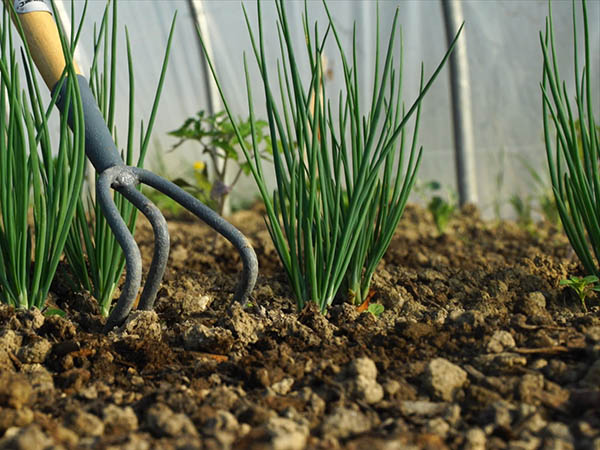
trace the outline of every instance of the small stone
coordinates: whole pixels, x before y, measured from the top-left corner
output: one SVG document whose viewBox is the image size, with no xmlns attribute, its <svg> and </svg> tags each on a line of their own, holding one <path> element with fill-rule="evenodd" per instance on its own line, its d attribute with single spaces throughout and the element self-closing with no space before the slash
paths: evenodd
<svg viewBox="0 0 600 450">
<path fill-rule="evenodd" d="M 155 436 L 160 437 L 166 436 L 171 437 L 177 437 L 184 434 L 196 436 L 197 432 L 191 420 L 186 415 L 179 413 L 174 413 L 168 406 L 161 403 L 158 403 L 151 406 L 146 413 L 146 419 L 147 425 L 150 430 Z"/>
<path fill-rule="evenodd" d="M 542 440 L 539 438 L 533 435 L 528 432 L 521 433 L 525 435 L 518 440 L 511 441 L 508 450 L 537 450 L 543 447 L 541 446 Z"/>
<path fill-rule="evenodd" d="M 567 441 L 555 438 L 544 439 L 543 448 L 546 450 L 573 450 L 574 446 L 572 442 Z"/>
<path fill-rule="evenodd" d="M 14 353 L 21 347 L 23 338 L 22 336 L 16 333 L 10 329 L 3 329 L 0 333 L 0 348 L 4 350 L 9 351 Z"/>
<path fill-rule="evenodd" d="M 436 397 L 448 401 L 452 401 L 458 392 L 467 381 L 467 373 L 460 367 L 442 358 L 435 358 L 429 362 L 425 370 L 425 382 L 431 394 Z"/>
<path fill-rule="evenodd" d="M 535 360 L 530 363 L 529 367 L 534 370 L 540 370 L 544 368 L 548 365 L 548 361 L 545 359 L 541 358 Z"/>
<path fill-rule="evenodd" d="M 22 324 L 26 328 L 30 328 L 34 330 L 37 330 L 43 326 L 45 319 L 45 317 L 41 311 L 38 308 L 34 307 L 25 311 L 20 311 L 19 318 Z"/>
<path fill-rule="evenodd" d="M 321 432 L 324 438 L 346 438 L 356 434 L 364 433 L 370 430 L 371 426 L 369 419 L 362 412 L 342 407 L 338 407 L 329 415 L 324 418 L 321 428 Z"/>
<path fill-rule="evenodd" d="M 445 411 L 443 416 L 446 421 L 451 425 L 454 426 L 457 424 L 461 417 L 461 409 L 459 405 L 457 404 L 450 404 Z"/>
<path fill-rule="evenodd" d="M 193 295 L 187 295 L 182 300 L 182 308 L 184 313 L 193 315 L 194 314 L 199 314 L 205 311 L 211 303 L 213 299 L 212 297 L 205 295 L 201 296 Z"/>
<path fill-rule="evenodd" d="M 80 436 L 91 437 L 101 436 L 104 432 L 104 424 L 98 417 L 90 413 L 78 410 L 74 412 L 67 417 L 67 425 Z"/>
<path fill-rule="evenodd" d="M 600 326 L 592 326 L 587 328 L 584 332 L 585 335 L 587 339 L 593 343 L 600 343 Z"/>
<path fill-rule="evenodd" d="M 233 336 L 231 331 L 227 329 L 219 327 L 208 327 L 202 324 L 195 324 L 183 331 L 183 342 L 185 350 L 201 351 L 213 353 L 226 354 L 231 350 L 234 342 Z"/>
<path fill-rule="evenodd" d="M 383 384 L 383 388 L 385 392 L 388 396 L 392 396 L 397 392 L 399 391 L 401 387 L 400 383 L 396 380 L 391 379 L 387 381 Z"/>
<path fill-rule="evenodd" d="M 464 450 L 486 450 L 486 435 L 484 431 L 480 428 L 472 428 L 467 431 L 465 438 L 466 440 Z"/>
<path fill-rule="evenodd" d="M 512 335 L 507 331 L 503 330 L 499 330 L 494 333 L 488 343 L 486 348 L 489 353 L 500 353 L 506 349 L 514 348 L 516 345 L 515 341 Z"/>
<path fill-rule="evenodd" d="M 546 427 L 547 423 L 543 418 L 540 413 L 536 412 L 530 417 L 523 422 L 522 422 L 521 426 L 523 430 L 528 431 L 532 433 L 537 433 L 545 427 Z"/>
<path fill-rule="evenodd" d="M 439 436 L 444 439 L 446 438 L 450 429 L 450 425 L 446 421 L 439 417 L 437 417 L 428 421 L 426 427 L 427 432 Z"/>
<path fill-rule="evenodd" d="M 120 407 L 113 404 L 110 404 L 103 409 L 104 425 L 105 425 L 107 434 L 125 434 L 138 429 L 138 420 L 134 411 L 130 406 Z"/>
<path fill-rule="evenodd" d="M 276 394 L 281 395 L 285 395 L 289 393 L 294 383 L 294 379 L 290 377 L 287 377 L 277 382 L 272 384 L 270 387 Z"/>
<path fill-rule="evenodd" d="M 139 337 L 144 339 L 157 341 L 161 339 L 162 335 L 162 330 L 157 313 L 153 310 L 134 310 L 129 315 L 123 325 L 116 330 L 117 336 L 121 338 L 127 336 Z"/>
<path fill-rule="evenodd" d="M 487 411 L 492 421 L 496 428 L 509 429 L 511 428 L 511 424 L 513 419 L 512 414 L 516 409 L 513 405 L 503 400 L 499 400 L 490 405 Z"/>
<path fill-rule="evenodd" d="M 0 441 L 0 449 L 5 450 L 22 450 L 43 449 L 53 444 L 49 437 L 45 434 L 37 424 L 32 424 L 24 428 L 12 428 L 6 432 L 4 437 Z"/>
<path fill-rule="evenodd" d="M 290 419 L 279 417 L 272 417 L 267 422 L 265 426 L 268 435 L 270 439 L 271 448 L 275 450 L 301 450 L 305 448 L 309 434 L 309 430 L 308 426 L 297 423 Z"/>
<path fill-rule="evenodd" d="M 72 448 L 76 447 L 79 441 L 79 436 L 73 431 L 66 427 L 62 425 L 58 424 L 53 429 L 52 435 L 55 439 L 64 444 L 66 444 L 67 448 Z"/>
<path fill-rule="evenodd" d="M 368 379 L 375 380 L 377 377 L 377 369 L 375 364 L 370 358 L 366 357 L 361 357 L 352 361 L 349 368 L 351 375 L 362 376 Z"/>
<path fill-rule="evenodd" d="M 204 432 L 209 435 L 214 435 L 218 432 L 234 432 L 240 427 L 239 423 L 237 419 L 233 414 L 228 411 L 222 410 L 218 410 L 213 417 L 209 418 L 205 423 L 203 429 Z"/>
<path fill-rule="evenodd" d="M 532 292 L 527 295 L 525 301 L 531 306 L 542 309 L 546 308 L 546 300 L 542 292 L 536 291 L 538 292 Z"/>
<path fill-rule="evenodd" d="M 375 364 L 370 358 L 364 357 L 355 359 L 350 364 L 348 371 L 351 377 L 349 381 L 350 389 L 354 398 L 364 401 L 369 404 L 373 404 L 379 402 L 384 396 L 383 388 L 376 382 L 377 374 L 377 369 Z"/>
<path fill-rule="evenodd" d="M 48 355 L 50 354 L 52 348 L 52 344 L 48 340 L 41 338 L 37 338 L 25 346 L 20 348 L 17 353 L 17 357 L 24 363 L 43 363 Z"/>
<path fill-rule="evenodd" d="M 442 414 L 447 404 L 443 403 L 434 402 L 419 400 L 417 401 L 402 401 L 400 404 L 400 408 L 404 416 L 409 416 L 430 417 Z"/>
<path fill-rule="evenodd" d="M 539 403 L 540 394 L 543 390 L 544 384 L 544 376 L 541 374 L 526 374 L 522 376 L 518 389 L 519 394 L 522 402 L 530 404 L 534 404 Z"/>
<path fill-rule="evenodd" d="M 547 425 L 543 432 L 545 436 L 556 438 L 560 440 L 565 441 L 572 443 L 573 441 L 573 437 L 567 425 L 563 423 L 559 422 L 552 422 Z"/>
<path fill-rule="evenodd" d="M 4 408 L 0 408 L 0 434 L 6 430 L 12 427 L 23 427 L 32 423 L 34 419 L 34 415 L 33 411 L 29 408 L 24 407 L 20 409 Z"/>
<path fill-rule="evenodd" d="M 29 403 L 32 393 L 32 386 L 24 376 L 3 372 L 0 376 L 0 405 L 18 409 Z"/>
</svg>

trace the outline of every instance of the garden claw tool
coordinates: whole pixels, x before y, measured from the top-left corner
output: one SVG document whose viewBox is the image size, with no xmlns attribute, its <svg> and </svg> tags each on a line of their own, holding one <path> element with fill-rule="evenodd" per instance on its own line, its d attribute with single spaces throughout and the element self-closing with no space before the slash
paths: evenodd
<svg viewBox="0 0 600 450">
<path fill-rule="evenodd" d="M 75 65 L 84 114 L 85 144 L 86 154 L 98 173 L 96 196 L 105 217 L 125 255 L 126 261 L 126 280 L 116 305 L 108 318 L 105 329 L 107 331 L 120 324 L 126 319 L 134 304 L 141 284 L 142 264 L 139 248 L 116 207 L 111 194 L 111 188 L 120 193 L 145 215 L 151 223 L 155 238 L 154 254 L 146 282 L 140 298 L 138 308 L 144 310 L 152 309 L 166 266 L 169 250 L 169 236 L 166 221 L 159 209 L 136 188 L 141 183 L 151 186 L 185 207 L 231 242 L 240 254 L 243 266 L 242 276 L 234 295 L 234 301 L 245 302 L 254 287 L 258 269 L 256 256 L 249 242 L 242 233 L 212 210 L 175 184 L 147 170 L 125 165 L 118 151 L 86 80 Z M 66 83 L 56 86 L 65 71 L 66 64 L 57 27 L 49 7 L 41 0 L 14 0 L 14 8 L 19 17 L 22 29 L 33 59 L 49 89 L 60 89 L 57 101 L 58 109 L 65 110 L 67 101 Z"/>
</svg>

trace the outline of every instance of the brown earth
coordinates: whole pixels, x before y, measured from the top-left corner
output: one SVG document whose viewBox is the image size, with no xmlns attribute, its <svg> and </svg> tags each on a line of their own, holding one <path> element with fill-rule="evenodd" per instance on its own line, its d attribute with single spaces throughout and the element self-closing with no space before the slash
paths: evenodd
<svg viewBox="0 0 600 450">
<path fill-rule="evenodd" d="M 483 222 L 474 208 L 466 208 L 451 223 L 447 234 L 438 237 L 428 213 L 410 205 L 374 280 L 374 301 L 386 307 L 379 319 L 348 304 L 337 304 L 324 317 L 312 306 L 298 313 L 283 271 L 262 220 L 260 209 L 237 213 L 231 220 L 249 236 L 257 251 L 261 271 L 250 305 L 227 309 L 238 276 L 239 258 L 228 244 L 218 240 L 212 249 L 212 233 L 197 221 L 169 220 L 173 249 L 155 312 L 134 312 L 125 326 L 104 336 L 100 331 L 104 322 L 93 299 L 56 284 L 50 301 L 68 312 L 65 318 L 0 306 L 0 449 L 76 448 L 176 449 L 406 449 L 410 448 L 521 449 L 600 449 L 600 297 L 589 298 L 587 314 L 573 294 L 558 284 L 566 276 L 583 274 L 562 233 L 543 223 L 532 234 L 508 222 Z M 143 222 L 138 233 L 147 269 L 153 237 Z"/>
</svg>

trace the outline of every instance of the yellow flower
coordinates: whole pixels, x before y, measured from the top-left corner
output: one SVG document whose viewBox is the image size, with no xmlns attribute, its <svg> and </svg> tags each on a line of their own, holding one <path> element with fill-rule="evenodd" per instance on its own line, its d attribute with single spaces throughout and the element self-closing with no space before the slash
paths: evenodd
<svg viewBox="0 0 600 450">
<path fill-rule="evenodd" d="M 194 170 L 199 171 L 203 171 L 206 166 L 206 164 L 202 161 L 195 161 L 193 165 Z"/>
</svg>

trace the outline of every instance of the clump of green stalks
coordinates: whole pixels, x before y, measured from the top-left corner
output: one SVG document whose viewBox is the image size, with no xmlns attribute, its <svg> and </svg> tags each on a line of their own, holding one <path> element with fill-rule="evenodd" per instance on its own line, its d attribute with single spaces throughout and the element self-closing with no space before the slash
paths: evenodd
<svg viewBox="0 0 600 450">
<path fill-rule="evenodd" d="M 94 195 L 89 188 L 77 202 L 76 216 L 68 235 L 65 251 L 68 262 L 79 285 L 91 293 L 98 302 L 103 315 L 109 315 L 114 293 L 121 278 L 125 265 L 124 255 L 104 217 Z M 89 78 L 91 89 L 97 101 L 108 127 L 112 131 L 116 142 L 117 131 L 115 121 L 115 111 L 118 100 L 116 96 L 116 76 L 119 65 L 117 58 L 118 40 L 117 1 L 113 0 L 112 4 L 108 0 L 98 31 L 94 25 L 94 52 Z M 136 130 L 134 105 L 135 97 L 135 81 L 131 48 L 127 28 L 125 28 L 129 88 L 127 132 L 127 141 L 123 152 L 124 160 L 127 165 L 133 165 L 135 153 L 139 151 L 136 165 L 142 168 L 150 140 L 165 77 L 175 22 L 175 16 L 172 23 L 159 80 L 147 126 L 141 121 L 139 133 L 140 139 L 138 145 L 133 138 Z M 134 232 L 138 210 L 120 194 L 114 192 L 114 201 L 130 231 Z"/>
<path fill-rule="evenodd" d="M 419 95 L 407 111 L 402 100 L 402 44 L 396 49 L 398 16 L 396 12 L 383 59 L 379 46 L 379 18 L 375 54 L 375 68 L 369 109 L 365 113 L 360 106 L 361 88 L 358 71 L 356 29 L 353 36 L 352 54 L 348 58 L 327 4 L 323 2 L 328 18 L 328 28 L 321 38 L 316 23 L 313 32 L 309 29 L 306 1 L 303 20 L 307 58 L 311 77 L 303 79 L 297 62 L 299 58 L 289 28 L 285 1 L 276 0 L 280 54 L 275 78 L 269 73 L 264 45 L 265 36 L 260 3 L 258 1 L 258 37 L 244 12 L 257 64 L 263 82 L 271 142 L 281 142 L 282 152 L 272 152 L 277 185 L 275 192 L 269 192 L 257 147 L 253 98 L 247 62 L 244 56 L 250 122 L 252 127 L 253 149 L 247 146 L 236 127 L 239 140 L 266 207 L 268 229 L 292 286 L 299 310 L 309 301 L 317 303 L 323 313 L 337 296 L 360 304 L 367 298 L 374 271 L 389 245 L 404 208 L 421 160 L 422 149 L 417 147 L 417 133 L 422 100 L 449 57 L 460 31 L 431 77 L 425 83 L 422 64 Z M 329 36 L 336 40 L 346 87 L 333 101 L 328 95 L 322 60 L 324 46 Z M 415 115 L 412 137 L 407 129 L 407 123 Z M 232 121 L 233 116 L 221 89 L 225 106 Z"/>
<path fill-rule="evenodd" d="M 591 66 L 593 61 L 590 54 L 589 26 L 586 2 L 582 0 L 583 25 L 584 63 L 582 72 L 580 72 L 578 57 L 578 39 L 575 2 L 573 0 L 573 39 L 574 61 L 575 99 L 574 108 L 570 103 L 566 85 L 560 78 L 556 57 L 551 9 L 547 19 L 545 33 L 540 33 L 540 41 L 543 54 L 543 79 L 541 85 L 543 101 L 543 119 L 546 151 L 551 181 L 561 222 L 575 252 L 588 273 L 600 278 L 600 150 L 598 130 L 594 120 L 592 94 Z"/>
<path fill-rule="evenodd" d="M 72 61 L 73 50 L 77 42 L 81 27 L 71 29 L 70 37 L 61 29 L 60 36 L 67 64 L 66 74 L 59 83 L 67 83 L 67 102 L 73 105 L 73 131 L 69 129 L 66 116 L 61 114 L 57 146 L 53 145 L 48 122 L 55 109 L 53 97 L 48 107 L 44 104 L 31 56 L 26 44 L 21 54 L 26 80 L 26 90 L 22 88 L 19 66 L 9 11 L 3 8 L 0 36 L 1 55 L 0 60 L 0 301 L 20 308 L 43 307 L 65 245 L 66 236 L 75 212 L 75 206 L 80 195 L 84 171 L 84 139 L 82 106 Z M 22 31 L 15 12 L 17 27 Z"/>
</svg>

